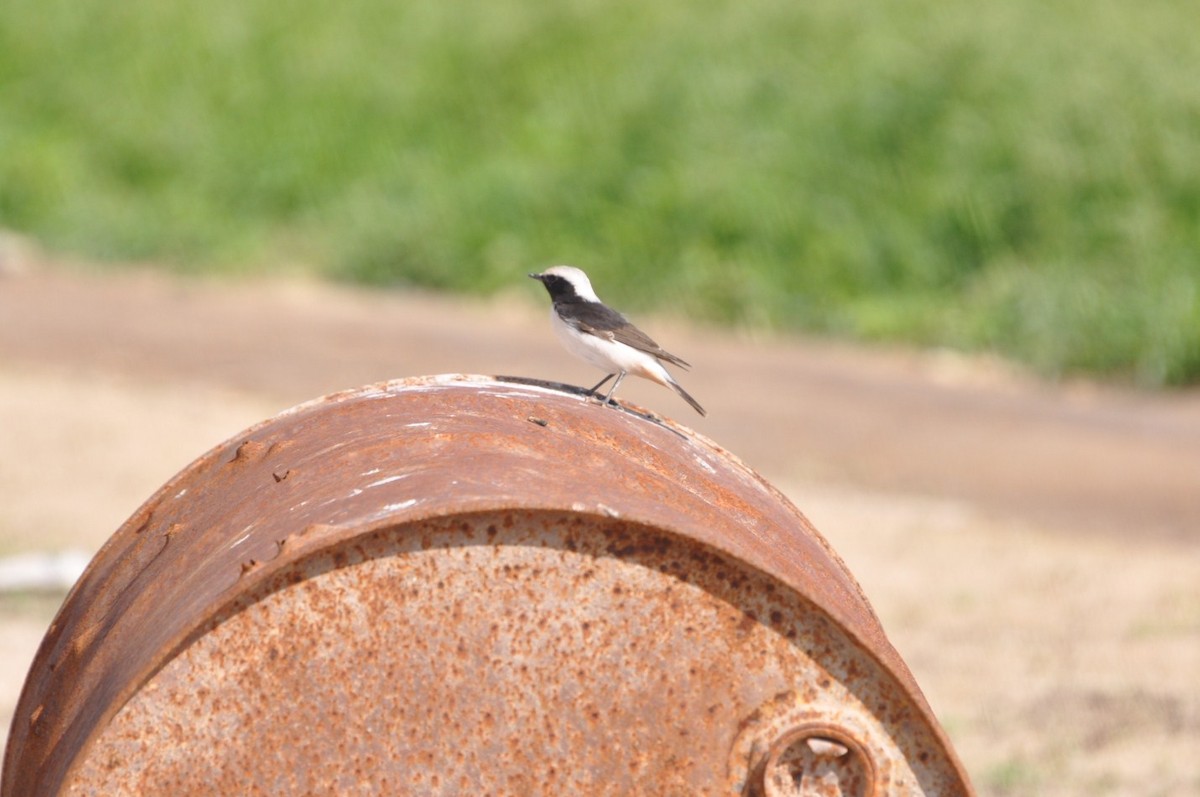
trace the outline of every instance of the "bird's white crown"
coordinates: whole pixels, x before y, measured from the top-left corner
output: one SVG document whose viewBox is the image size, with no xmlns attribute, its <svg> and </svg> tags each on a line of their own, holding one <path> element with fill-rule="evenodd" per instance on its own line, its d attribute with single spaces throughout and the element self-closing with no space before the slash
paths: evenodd
<svg viewBox="0 0 1200 797">
<path fill-rule="evenodd" d="M 557 276 L 569 282 L 574 288 L 577 295 L 584 300 L 597 302 L 601 301 L 594 291 L 586 273 L 579 268 L 567 265 L 557 265 L 545 270 L 544 274 Z"/>
</svg>

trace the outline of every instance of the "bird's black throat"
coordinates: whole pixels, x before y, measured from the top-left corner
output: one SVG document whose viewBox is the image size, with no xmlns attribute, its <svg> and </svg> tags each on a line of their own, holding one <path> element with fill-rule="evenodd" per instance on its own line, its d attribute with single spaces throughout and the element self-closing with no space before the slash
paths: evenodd
<svg viewBox="0 0 1200 797">
<path fill-rule="evenodd" d="M 579 302 L 586 301 L 576 293 L 575 287 L 568 279 L 552 274 L 545 275 L 531 275 L 540 280 L 546 288 L 554 304 Z"/>
</svg>

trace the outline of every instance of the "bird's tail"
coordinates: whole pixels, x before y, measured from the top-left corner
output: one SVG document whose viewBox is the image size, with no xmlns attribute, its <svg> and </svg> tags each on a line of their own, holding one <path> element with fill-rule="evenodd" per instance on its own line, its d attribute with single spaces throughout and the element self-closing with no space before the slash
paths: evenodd
<svg viewBox="0 0 1200 797">
<path fill-rule="evenodd" d="M 668 386 L 672 389 L 703 417 L 706 416 L 706 412 L 702 406 L 677 382 L 668 373 Z"/>
</svg>

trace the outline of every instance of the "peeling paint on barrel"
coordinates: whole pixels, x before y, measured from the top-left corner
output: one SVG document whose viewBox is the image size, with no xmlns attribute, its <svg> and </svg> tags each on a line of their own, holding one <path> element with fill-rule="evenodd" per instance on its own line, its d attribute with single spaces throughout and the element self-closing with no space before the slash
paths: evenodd
<svg viewBox="0 0 1200 797">
<path fill-rule="evenodd" d="M 844 727 L 888 785 L 881 793 L 968 794 L 970 786 L 917 687 L 845 566 L 793 505 L 735 458 L 687 429 L 638 411 L 605 409 L 558 385 L 481 377 L 437 377 L 387 383 L 333 396 L 285 412 L 208 453 L 166 485 L 105 545 L 65 603 L 31 668 L 6 752 L 2 797 L 66 794 L 391 793 L 752 793 L 754 769 L 797 721 Z"/>
</svg>

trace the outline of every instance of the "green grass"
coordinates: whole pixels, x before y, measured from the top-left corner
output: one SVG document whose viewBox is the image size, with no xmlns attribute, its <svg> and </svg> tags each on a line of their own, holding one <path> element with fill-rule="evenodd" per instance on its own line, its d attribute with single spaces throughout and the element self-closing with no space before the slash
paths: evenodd
<svg viewBox="0 0 1200 797">
<path fill-rule="evenodd" d="M 815 330 L 863 338 L 1000 351 L 1053 375 L 1078 371 L 1109 374 L 1150 385 L 1200 382 L 1200 36 L 1200 9 L 1184 0 L 1017 0 L 996 4 L 918 0 L 855 4 L 828 0 L 477 2 L 194 0 L 6 0 L 0 7 L 0 225 L 30 233 L 54 248 L 114 261 L 151 259 L 183 269 L 236 271 L 299 266 L 340 279 L 486 293 L 518 282 L 527 270 L 563 261 L 586 267 L 604 297 L 634 312 L 652 306 L 717 322 Z"/>
</svg>

